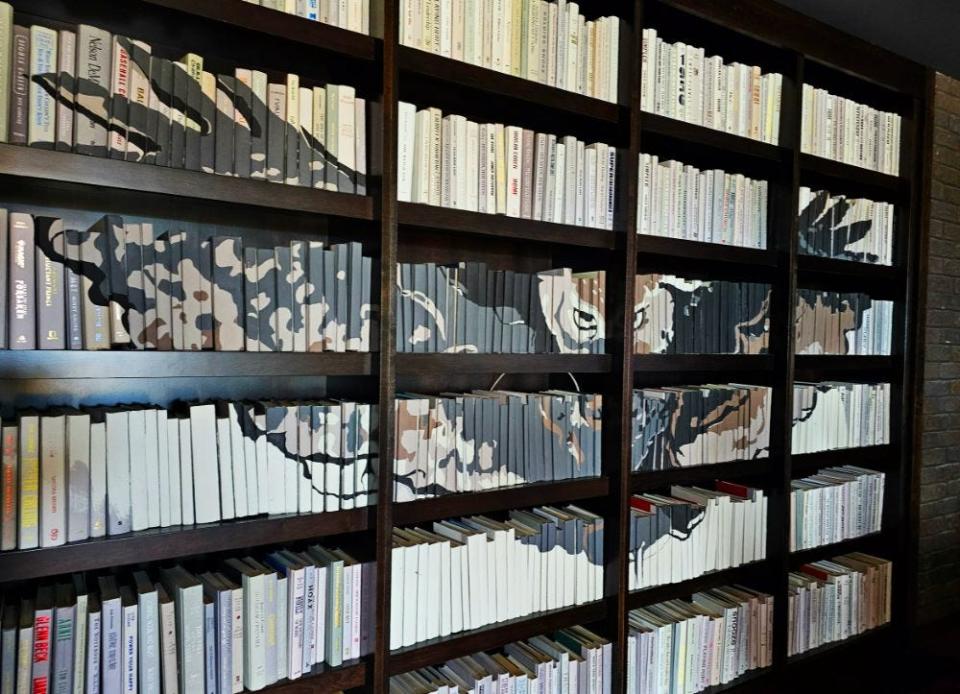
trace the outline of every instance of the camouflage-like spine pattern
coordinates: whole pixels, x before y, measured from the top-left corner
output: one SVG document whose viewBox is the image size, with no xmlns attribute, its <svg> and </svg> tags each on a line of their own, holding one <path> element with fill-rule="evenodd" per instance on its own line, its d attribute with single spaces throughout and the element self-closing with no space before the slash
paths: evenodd
<svg viewBox="0 0 960 694">
<path fill-rule="evenodd" d="M 807 289 L 798 289 L 795 310 L 796 353 L 801 354 L 873 355 L 890 355 L 893 318 L 893 301 L 875 300 L 864 294 L 830 292 Z"/>
<path fill-rule="evenodd" d="M 754 283 L 690 280 L 671 275 L 647 274 L 636 276 L 633 330 L 633 350 L 635 354 L 685 354 L 708 353 L 733 354 L 766 354 L 769 346 L 770 285 Z"/>
<path fill-rule="evenodd" d="M 193 229 L 156 233 L 151 223 L 126 223 L 112 215 L 86 231 L 61 230 L 60 220 L 46 217 L 34 235 L 34 248 L 65 278 L 68 272 L 79 279 L 79 307 L 82 318 L 78 338 L 86 349 L 108 349 L 112 346 L 139 349 L 249 351 L 369 351 L 374 311 L 372 304 L 372 260 L 363 257 L 360 243 L 337 244 L 328 248 L 319 242 L 296 241 L 274 249 L 244 248 L 240 237 L 209 237 Z M 58 229 L 56 234 L 39 233 L 52 225 Z"/>
<path fill-rule="evenodd" d="M 833 196 L 827 191 L 815 191 L 807 187 L 801 187 L 799 195 L 799 252 L 803 254 L 875 264 L 893 265 L 895 209 L 893 203 L 878 202 L 867 199 L 842 196 Z"/>
<path fill-rule="evenodd" d="M 771 389 L 763 386 L 732 384 L 689 387 L 635 389 L 633 397 L 632 470 L 649 471 L 764 458 L 769 455 Z"/>
<path fill-rule="evenodd" d="M 454 266 L 439 266 L 432 264 L 399 264 L 397 275 L 397 349 L 401 352 L 542 353 L 603 354 L 605 347 L 604 293 L 606 276 L 603 271 L 573 274 L 569 268 L 533 273 L 491 270 L 483 263 L 465 262 Z"/>
<path fill-rule="evenodd" d="M 396 400 L 394 471 L 394 495 L 397 502 L 454 493 L 487 490 L 530 483 L 599 476 L 601 472 L 602 396 L 562 391 L 527 393 L 499 391 L 476 391 L 462 394 L 445 393 L 431 398 L 401 393 Z"/>
<path fill-rule="evenodd" d="M 889 383 L 830 383 L 798 383 L 794 385 L 794 401 L 792 427 L 792 452 L 796 454 L 879 445 L 890 443 L 890 422 L 891 388 Z"/>
</svg>

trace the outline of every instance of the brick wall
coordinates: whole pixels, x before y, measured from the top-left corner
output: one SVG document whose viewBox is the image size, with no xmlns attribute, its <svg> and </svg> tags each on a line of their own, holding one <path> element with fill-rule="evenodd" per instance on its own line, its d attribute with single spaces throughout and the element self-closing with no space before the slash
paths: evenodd
<svg viewBox="0 0 960 694">
<path fill-rule="evenodd" d="M 922 431 L 921 435 L 918 586 L 918 615 L 921 622 L 929 622 L 960 611 L 960 81 L 938 73 L 936 79 L 934 145 L 928 248 Z"/>
</svg>

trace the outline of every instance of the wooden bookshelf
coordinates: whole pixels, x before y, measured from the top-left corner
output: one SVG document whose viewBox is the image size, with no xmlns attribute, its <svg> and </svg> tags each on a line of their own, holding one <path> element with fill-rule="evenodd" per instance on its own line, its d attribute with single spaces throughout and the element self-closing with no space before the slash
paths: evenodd
<svg viewBox="0 0 960 694">
<path fill-rule="evenodd" d="M 121 8 L 109 0 L 11 0 L 19 23 L 92 24 L 157 43 L 168 57 L 194 51 L 228 64 L 303 71 L 315 80 L 358 84 L 374 110 L 368 120 L 369 196 L 359 196 L 0 144 L 0 206 L 44 207 L 44 214 L 117 213 L 240 227 L 252 236 L 266 229 L 286 240 L 327 233 L 362 240 L 380 272 L 372 290 L 379 307 L 379 350 L 371 354 L 0 351 L 0 407 L 6 416 L 25 405 L 145 402 L 161 399 L 222 397 L 236 388 L 247 397 L 258 387 L 279 398 L 310 392 L 362 398 L 379 405 L 378 451 L 393 451 L 396 390 L 486 388 L 502 373 L 510 386 L 530 390 L 571 386 L 567 373 L 604 398 L 603 473 L 601 478 L 570 480 L 394 504 L 390 455 L 381 456 L 376 507 L 312 516 L 265 517 L 110 537 L 56 548 L 0 553 L 0 589 L 77 571 L 200 559 L 207 555 L 350 536 L 377 562 L 375 590 L 366 603 L 376 625 L 371 656 L 269 688 L 287 694 L 358 690 L 385 694 L 394 674 L 574 624 L 586 624 L 614 643 L 612 692 L 624 692 L 628 609 L 739 581 L 775 595 L 774 664 L 709 692 L 790 691 L 812 664 L 836 657 L 848 668 L 868 663 L 889 678 L 896 647 L 908 638 L 915 598 L 911 579 L 917 512 L 914 409 L 920 328 L 916 317 L 925 279 L 918 270 L 930 152 L 931 73 L 920 66 L 791 11 L 771 0 L 718 3 L 707 0 L 610 0 L 586 11 L 615 12 L 622 18 L 620 98 L 614 104 L 402 46 L 398 44 L 399 0 L 371 0 L 371 37 L 234 0 L 131 0 Z M 605 597 L 599 602 L 535 615 L 391 652 L 389 648 L 392 528 L 453 516 L 567 502 L 583 504 L 604 517 Z M 405 99 L 427 107 L 434 98 L 446 111 L 607 142 L 620 148 L 614 232 L 397 202 L 397 102 Z M 525 270 L 563 265 L 607 271 L 607 354 L 408 354 L 395 351 L 396 262 L 415 260 L 444 262 L 481 259 L 500 269 Z M 733 479 L 764 487 L 770 495 L 766 560 L 643 591 L 627 590 L 629 495 L 717 479 Z M 771 441 L 767 459 L 641 473 L 631 471 L 631 406 L 634 387 L 724 381 L 751 382 L 773 386 Z M 711 54 L 731 54 L 784 74 L 779 143 L 768 144 L 640 111 L 640 30 L 648 26 L 695 41 Z M 632 355 L 631 319 L 636 272 L 664 272 L 772 284 L 769 355 Z M 644 152 L 766 179 L 770 184 L 767 250 L 636 235 L 637 157 Z M 894 561 L 893 620 L 888 626 L 789 660 L 786 655 L 788 573 L 800 564 L 855 550 L 874 552 Z M 856 99 L 894 105 L 904 117 L 900 176 L 893 177 L 800 152 L 801 86 L 807 78 Z M 850 463 L 882 470 L 888 475 L 882 533 L 795 553 L 788 552 L 790 481 L 828 466 Z M 892 385 L 891 442 L 885 446 L 797 455 L 790 450 L 794 382 L 809 379 L 889 380 Z M 801 255 L 796 251 L 798 187 L 817 185 L 839 194 L 891 201 L 898 206 L 892 268 Z M 895 301 L 894 354 L 886 358 L 795 355 L 793 298 L 798 287 L 860 292 Z"/>
</svg>

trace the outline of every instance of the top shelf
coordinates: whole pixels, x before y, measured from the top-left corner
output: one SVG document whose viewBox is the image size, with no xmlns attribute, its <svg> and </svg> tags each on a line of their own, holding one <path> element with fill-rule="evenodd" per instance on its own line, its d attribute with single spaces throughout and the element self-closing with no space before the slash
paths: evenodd
<svg viewBox="0 0 960 694">
<path fill-rule="evenodd" d="M 369 36 L 317 21 L 307 19 L 239 0 L 143 0 L 145 3 L 220 22 L 239 28 L 256 32 L 269 37 L 302 44 L 364 61 L 373 61 L 376 55 L 377 40 Z"/>
</svg>

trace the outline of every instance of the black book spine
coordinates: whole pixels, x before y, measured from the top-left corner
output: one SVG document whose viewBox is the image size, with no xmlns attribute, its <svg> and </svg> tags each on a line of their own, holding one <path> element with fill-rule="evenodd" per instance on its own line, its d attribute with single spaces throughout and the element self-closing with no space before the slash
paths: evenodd
<svg viewBox="0 0 960 694">
<path fill-rule="evenodd" d="M 185 83 L 186 95 L 186 123 L 184 149 L 184 168 L 195 171 L 200 171 L 202 167 L 202 154 L 201 150 L 203 119 L 203 106 L 204 96 L 201 85 L 202 74 L 198 72 L 188 73 L 188 78 Z"/>
<path fill-rule="evenodd" d="M 252 116 L 251 106 L 252 94 L 249 71 L 238 71 L 238 75 L 235 79 L 235 96 L 234 159 L 235 173 L 239 178 L 251 178 L 251 127 L 248 114 Z"/>
<path fill-rule="evenodd" d="M 172 73 L 173 95 L 171 114 L 171 140 L 169 166 L 176 168 L 183 168 L 185 163 L 186 137 L 187 124 L 186 120 L 187 104 L 187 89 L 188 81 L 192 79 L 189 74 L 187 66 L 182 63 L 173 63 Z"/>
<path fill-rule="evenodd" d="M 170 60 L 159 59 L 159 79 L 157 85 L 161 105 L 157 117 L 156 144 L 157 148 L 156 165 L 171 167 L 172 129 L 171 115 L 174 103 L 173 101 L 174 87 L 173 81 L 175 68 Z"/>
<path fill-rule="evenodd" d="M 236 175 L 234 164 L 234 149 L 235 132 L 233 95 L 235 91 L 236 79 L 230 76 L 218 75 L 217 82 L 216 145 L 215 172 L 219 175 L 232 176 Z"/>
</svg>

